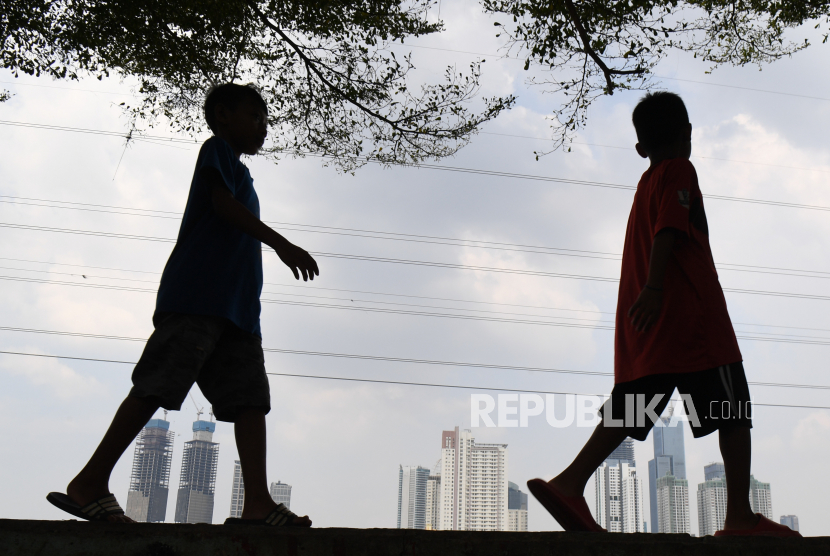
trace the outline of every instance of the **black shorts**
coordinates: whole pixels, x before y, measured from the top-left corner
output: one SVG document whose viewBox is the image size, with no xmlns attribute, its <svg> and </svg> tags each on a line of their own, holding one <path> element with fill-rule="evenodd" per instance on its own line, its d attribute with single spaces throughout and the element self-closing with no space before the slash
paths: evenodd
<svg viewBox="0 0 830 556">
<path fill-rule="evenodd" d="M 752 428 L 752 411 L 749 390 L 742 363 L 738 362 L 731 364 L 696 372 L 652 375 L 615 385 L 609 398 L 599 411 L 602 418 L 602 426 L 623 428 L 631 438 L 642 441 L 646 439 L 657 418 L 663 413 L 676 387 L 681 396 L 694 438 L 702 437 L 722 428 L 737 426 Z M 606 415 L 606 406 L 610 406 L 611 420 Z"/>
<path fill-rule="evenodd" d="M 225 318 L 211 316 L 168 313 L 154 317 L 155 330 L 148 340 L 143 353 L 132 374 L 133 387 L 129 395 L 135 397 L 150 397 L 156 399 L 162 408 L 178 411 L 195 382 L 212 406 L 215 417 L 221 421 L 233 422 L 241 409 L 260 409 L 268 413 L 270 409 L 270 389 L 265 369 L 261 338 L 240 329 Z"/>
</svg>

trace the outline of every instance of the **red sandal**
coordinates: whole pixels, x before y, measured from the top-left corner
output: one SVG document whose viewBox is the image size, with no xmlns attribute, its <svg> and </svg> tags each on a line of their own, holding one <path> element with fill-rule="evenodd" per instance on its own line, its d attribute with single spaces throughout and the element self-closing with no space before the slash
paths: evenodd
<svg viewBox="0 0 830 556">
<path fill-rule="evenodd" d="M 782 524 L 775 523 L 759 513 L 755 513 L 760 518 L 758 522 L 752 529 L 731 530 L 733 529 L 716 531 L 714 536 L 718 537 L 731 536 L 760 536 L 783 537 L 803 537 L 800 533 Z"/>
<path fill-rule="evenodd" d="M 528 488 L 533 495 L 566 531 L 606 532 L 606 530 L 599 526 L 591 514 L 584 497 L 570 497 L 562 495 L 557 489 L 545 481 L 537 478 L 527 481 Z"/>
</svg>

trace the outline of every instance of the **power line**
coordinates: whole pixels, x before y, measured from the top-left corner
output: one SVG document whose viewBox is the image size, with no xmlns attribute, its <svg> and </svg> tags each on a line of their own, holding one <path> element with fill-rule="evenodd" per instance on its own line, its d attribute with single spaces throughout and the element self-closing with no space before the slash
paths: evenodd
<svg viewBox="0 0 830 556">
<path fill-rule="evenodd" d="M 712 160 L 719 161 L 752 165 L 773 167 L 818 172 L 830 172 L 830 169 L 824 168 L 817 168 L 796 166 L 735 159 L 693 154 L 689 157 L 696 159 Z M 615 145 L 600 144 L 574 140 L 569 142 L 568 144 L 582 145 L 587 146 L 621 150 L 632 152 L 634 148 Z M 512 134 L 480 131 L 480 134 L 544 141 L 551 141 L 551 139 L 542 137 L 534 136 Z"/>
<path fill-rule="evenodd" d="M 320 287 L 315 284 L 314 290 L 330 291 L 344 293 L 351 293 L 411 299 L 421 299 L 435 301 L 443 301 L 481 305 L 526 308 L 540 310 L 546 310 L 609 315 L 615 315 L 616 312 L 521 304 L 514 304 L 454 298 L 439 297 L 360 290 Z M 109 270 L 123 272 L 161 275 L 157 272 L 142 271 L 105 267 L 90 266 L 23 259 L 0 257 L 0 260 L 5 260 L 81 268 L 87 268 Z M 158 280 L 138 280 L 107 276 L 87 275 L 80 273 L 62 273 L 48 270 L 25 269 L 5 267 L 0 267 L 0 269 L 15 270 L 27 272 L 50 273 L 91 278 L 131 281 L 158 284 Z M 734 322 L 732 324 L 759 327 L 830 332 L 830 329 L 824 328 L 762 324 L 756 323 Z M 301 294 L 290 294 L 279 292 L 263 292 L 277 295 L 315 298 L 347 300 L 344 298 L 331 298 Z M 307 289 L 307 287 L 290 284 L 264 282 L 264 285 L 286 288 Z M 371 303 L 383 303 L 377 301 L 365 300 L 359 301 Z M 555 318 L 564 318 L 570 320 L 591 320 L 589 319 L 571 319 L 559 316 Z M 461 308 L 447 308 L 454 310 L 469 310 Z M 155 290 L 140 290 L 144 291 L 157 291 Z"/>
<path fill-rule="evenodd" d="M 314 287 L 315 291 L 320 290 L 386 296 L 466 303 L 527 308 L 539 310 L 547 310 L 603 314 L 616 314 L 611 312 L 594 311 L 542 306 L 498 303 L 449 298 L 395 294 L 362 290 L 354 290 Z M 496 314 L 551 318 L 614 324 L 614 320 L 602 320 L 557 316 L 553 317 L 542 315 L 452 307 L 358 299 L 357 302 L 374 304 L 413 307 Z M 79 273 L 65 273 L 47 270 L 26 269 L 0 266 L 0 269 L 63 275 L 81 277 L 86 280 L 92 278 L 122 281 L 158 284 L 158 281 L 142 280 L 105 276 L 90 275 Z M 265 291 L 266 294 L 338 301 L 355 302 L 355 298 L 347 298 Z M 50 280 L 29 279 L 22 277 L 8 277 L 9 279 L 26 282 L 31 281 L 60 285 L 74 285 L 87 287 L 108 286 L 105 284 L 93 284 L 65 282 Z M 735 322 L 734 324 L 758 327 L 792 329 L 830 332 L 830 329 L 807 327 L 797 327 Z M 779 338 L 783 336 L 795 338 L 824 339 L 823 337 L 783 334 L 778 333 Z M 124 291 L 133 291 L 155 293 L 155 289 L 128 287 Z M 264 284 L 279 287 L 300 288 L 301 286 L 266 283 Z M 751 333 L 769 335 L 774 334 L 756 331 Z M 275 300 L 264 300 L 263 302 L 278 302 Z M 40 261 L 26 261 L 47 264 Z M 750 337 L 738 337 L 742 339 L 751 339 Z M 81 265 L 67 265 L 76 267 Z"/>
<path fill-rule="evenodd" d="M 471 390 L 484 390 L 510 392 L 561 395 L 586 396 L 593 396 L 607 398 L 608 394 L 583 394 L 571 392 L 526 390 L 527 389 L 514 389 L 480 386 L 453 385 L 429 383 L 422 383 L 403 381 L 395 381 L 371 379 L 365 379 L 350 377 L 335 377 L 315 375 L 307 375 L 291 373 L 284 373 L 266 372 L 266 375 L 329 380 L 412 386 L 434 387 Z M 0 351 L 0 353 L 15 355 L 98 362 L 135 365 L 136 362 L 65 356 L 6 351 Z M 809 409 L 830 409 L 830 406 L 816 406 L 781 404 L 766 404 L 752 402 L 753 406 L 778 407 Z M 803 388 L 807 385 L 777 385 L 781 386 Z M 773 384 L 749 383 L 751 384 L 771 386 Z M 821 387 L 829 390 L 830 387 Z"/>
<path fill-rule="evenodd" d="M 398 166 L 453 172 L 468 173 L 478 175 L 554 183 L 561 183 L 611 189 L 627 190 L 631 191 L 636 190 L 635 186 L 566 178 L 533 175 L 510 172 L 448 166 L 423 163 L 416 164 L 402 164 Z M 707 194 L 708 199 L 793 208 L 826 211 L 830 211 L 830 207 L 824 206 L 795 203 L 719 195 Z M 0 125 L 7 125 L 64 131 L 71 131 L 90 134 L 98 133 L 123 138 L 128 136 L 122 132 L 99 131 L 81 128 L 72 128 L 64 126 L 53 126 L 0 120 Z M 133 140 L 145 141 L 149 140 L 190 143 L 194 141 L 156 136 L 143 135 L 133 137 Z M 304 156 L 326 158 L 326 156 L 313 153 L 299 153 L 285 152 L 285 154 L 300 154 Z M 382 164 L 374 159 L 364 159 L 367 163 Z"/>
<path fill-rule="evenodd" d="M 487 301 L 405 294 L 396 293 L 321 287 L 315 284 L 313 289 L 317 290 L 404 298 L 411 299 L 422 299 L 436 301 L 445 301 L 470 304 L 524 308 L 609 315 L 615 315 L 615 312 L 521 304 L 502 303 Z M 122 272 L 161 275 L 157 272 L 144 271 L 105 267 L 91 266 L 12 258 L 0 257 L 0 260 L 5 260 L 81 268 L 101 269 Z M 733 324 L 757 327 L 776 328 L 830 332 L 830 329 L 811 327 L 775 325 L 739 322 L 733 322 Z M 115 277 L 86 275 L 79 273 L 56 273 L 74 276 L 85 276 L 89 278 L 134 281 L 157 284 L 159 281 L 150 281 L 134 280 Z M 286 288 L 301 289 L 306 290 L 308 286 L 302 286 L 291 284 L 264 282 L 265 285 Z M 55 273 L 49 270 L 17 269 L 28 272 Z M 280 295 L 294 295 L 276 292 L 264 292 Z M 303 295 L 300 297 L 316 297 Z"/>
<path fill-rule="evenodd" d="M 521 269 L 511 269 L 437 262 L 433 261 L 425 261 L 322 252 L 312 252 L 314 256 L 351 260 L 450 269 L 488 272 L 529 276 L 594 281 L 609 283 L 618 283 L 618 278 L 561 273 Z M 10 223 L 0 223 L 0 227 L 38 231 L 84 235 L 102 237 L 171 243 L 175 243 L 176 239 L 107 232 L 101 232 L 14 224 Z M 802 299 L 830 301 L 830 296 L 761 290 L 730 288 L 722 288 L 724 292 Z"/>
<path fill-rule="evenodd" d="M 599 251 L 489 241 L 384 231 L 270 221 L 264 222 L 277 229 L 299 232 L 327 234 L 385 240 L 421 243 L 473 248 L 502 250 L 516 252 L 608 260 L 621 260 L 622 254 Z M 85 210 L 99 212 L 180 220 L 181 216 L 176 212 L 90 204 L 36 199 L 32 200 L 54 203 L 75 204 L 101 208 L 83 208 L 68 206 L 55 206 L 21 202 L 17 200 L 26 198 L 0 195 L 0 202 L 72 210 Z M 725 263 L 718 263 L 719 270 L 826 279 L 830 278 L 830 271 L 822 271 Z M 118 209 L 125 211 L 159 212 L 164 215 L 159 215 L 105 210 L 105 208 Z M 177 216 L 165 216 L 173 213 Z"/>
<path fill-rule="evenodd" d="M 615 326 L 607 326 L 600 323 L 609 321 L 594 321 L 592 325 L 569 322 L 498 317 L 452 313 L 438 313 L 430 311 L 418 311 L 410 309 L 398 309 L 379 307 L 370 307 L 358 305 L 341 305 L 265 298 L 260 300 L 263 304 L 275 304 L 304 307 L 343 310 L 367 313 L 443 318 L 473 321 L 585 329 L 596 330 L 614 330 Z M 736 337 L 743 340 L 812 345 L 830 345 L 830 338 L 823 337 L 786 334 L 773 335 L 769 333 L 755 332 L 747 332 L 754 335 L 737 335 Z M 0 276 L 0 280 L 13 281 L 28 283 L 61 285 L 87 288 L 148 293 L 156 293 L 155 289 L 141 288 L 103 284 L 92 284 L 19 277 Z M 555 318 L 569 320 L 589 320 L 539 315 L 526 315 L 538 318 Z M 449 307 L 436 307 L 447 311 L 482 311 Z M 511 313 L 492 311 L 491 313 L 510 315 Z M 377 304 L 378 302 L 364 300 L 360 302 Z"/>
</svg>

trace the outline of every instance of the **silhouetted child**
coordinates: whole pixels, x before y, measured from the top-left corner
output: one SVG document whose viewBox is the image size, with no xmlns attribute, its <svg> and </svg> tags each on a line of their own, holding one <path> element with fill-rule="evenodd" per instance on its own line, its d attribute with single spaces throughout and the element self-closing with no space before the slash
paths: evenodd
<svg viewBox="0 0 830 556">
<path fill-rule="evenodd" d="M 725 467 L 728 497 L 724 529 L 715 535 L 752 535 L 801 536 L 792 530 L 751 511 L 749 500 L 751 448 L 751 412 L 749 391 L 738 346 L 710 250 L 707 221 L 695 170 L 690 161 L 692 128 L 682 99 L 671 92 L 648 93 L 635 108 L 632 117 L 638 140 L 637 153 L 652 162 L 638 184 L 626 231 L 616 317 L 615 356 L 615 385 L 608 400 L 600 410 L 602 420 L 573 462 L 549 483 L 537 478 L 527 482 L 530 491 L 566 531 L 604 531 L 591 515 L 582 493 L 594 471 L 628 435 L 643 442 L 666 406 L 675 388 L 679 389 L 695 439 L 719 430 L 719 441 Z"/>
<path fill-rule="evenodd" d="M 212 405 L 216 419 L 234 423 L 236 441 L 245 484 L 245 499 L 242 518 L 225 521 L 248 524 L 310 526 L 309 516 L 299 517 L 271 499 L 266 483 L 266 433 L 265 416 L 270 410 L 269 385 L 265 370 L 260 327 L 260 295 L 263 283 L 261 243 L 271 247 L 297 278 L 312 279 L 320 273 L 314 258 L 260 221 L 259 201 L 248 168 L 239 160 L 242 154 L 255 155 L 263 145 L 267 132 L 267 106 L 256 88 L 229 83 L 212 89 L 205 100 L 205 118 L 214 135 L 200 149 L 178 238 L 162 275 L 153 320 L 155 328 L 132 375 L 133 387 L 121 405 L 103 439 L 84 469 L 68 485 L 67 494 L 51 493 L 47 498 L 52 504 L 82 519 L 130 522 L 107 487 L 115 463 L 159 407 L 177 411 L 195 382 Z"/>
</svg>

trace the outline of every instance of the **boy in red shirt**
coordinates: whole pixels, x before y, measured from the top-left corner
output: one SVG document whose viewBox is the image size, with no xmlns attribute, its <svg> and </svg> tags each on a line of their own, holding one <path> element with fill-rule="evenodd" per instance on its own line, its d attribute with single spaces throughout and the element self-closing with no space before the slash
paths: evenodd
<svg viewBox="0 0 830 556">
<path fill-rule="evenodd" d="M 603 419 L 571 465 L 548 483 L 539 478 L 528 481 L 528 488 L 566 531 L 604 531 L 592 517 L 582 492 L 592 474 L 627 436 L 643 442 L 666 406 L 675 388 L 680 391 L 695 439 L 718 430 L 729 495 L 724 529 L 715 536 L 746 535 L 800 536 L 797 532 L 752 512 L 749 502 L 751 447 L 751 403 L 740 352 L 710 250 L 707 221 L 695 170 L 690 161 L 692 128 L 682 99 L 672 92 L 648 93 L 635 108 L 632 117 L 638 140 L 636 151 L 652 163 L 638 184 L 626 231 L 616 317 L 615 354 L 615 385 L 609 399 L 599 411 Z"/>
</svg>

